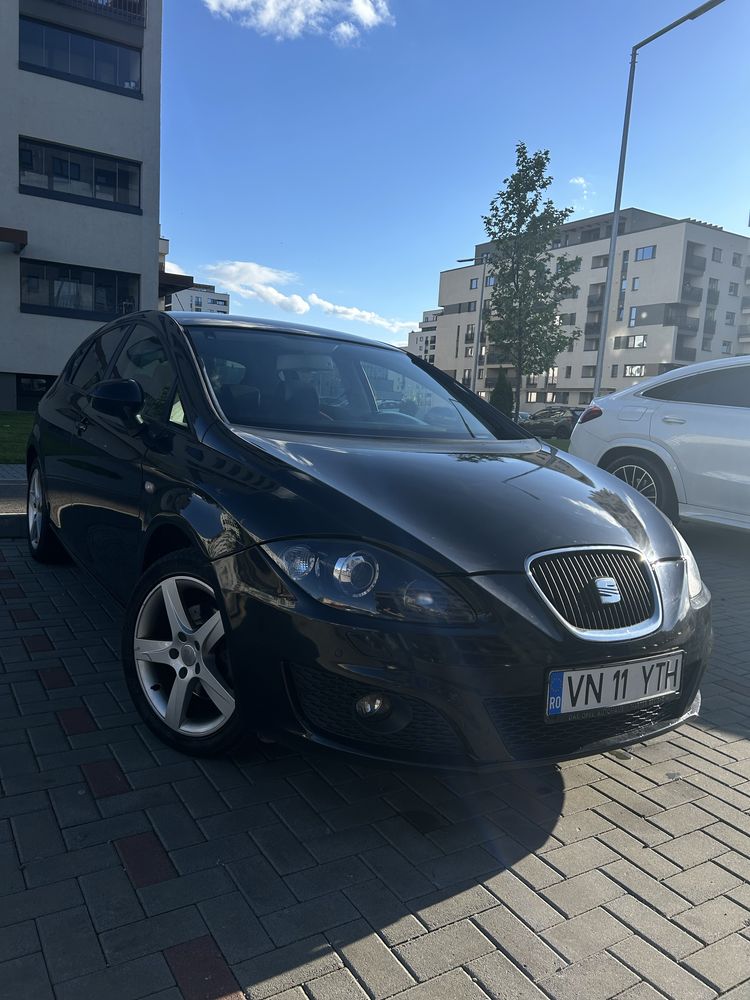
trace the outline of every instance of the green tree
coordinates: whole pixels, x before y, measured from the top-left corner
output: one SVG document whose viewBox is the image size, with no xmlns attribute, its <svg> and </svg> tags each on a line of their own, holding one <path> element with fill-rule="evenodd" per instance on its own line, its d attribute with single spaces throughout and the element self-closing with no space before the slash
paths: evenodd
<svg viewBox="0 0 750 1000">
<path fill-rule="evenodd" d="M 512 417 L 513 413 L 514 401 L 513 390 L 506 376 L 504 368 L 499 368 L 498 373 L 497 382 L 491 393 L 489 401 L 491 404 L 507 416 Z"/>
<path fill-rule="evenodd" d="M 516 147 L 516 169 L 490 204 L 489 214 L 483 217 L 486 232 L 492 244 L 488 259 L 489 269 L 495 280 L 488 308 L 489 320 L 486 327 L 488 336 L 515 367 L 513 415 L 520 410 L 522 376 L 547 372 L 571 337 L 578 338 L 580 331 L 560 327 L 558 313 L 560 302 L 576 293 L 572 277 L 580 268 L 580 258 L 552 254 L 553 239 L 572 212 L 571 208 L 557 209 L 545 193 L 554 179 L 548 174 L 549 150 L 541 150 L 529 155 L 525 143 L 519 142 Z"/>
</svg>

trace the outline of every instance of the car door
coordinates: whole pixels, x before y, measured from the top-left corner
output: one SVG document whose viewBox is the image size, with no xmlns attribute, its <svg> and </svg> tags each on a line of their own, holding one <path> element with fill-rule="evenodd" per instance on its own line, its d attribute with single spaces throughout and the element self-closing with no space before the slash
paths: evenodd
<svg viewBox="0 0 750 1000">
<path fill-rule="evenodd" d="M 537 436 L 550 436 L 552 428 L 551 415 L 552 411 L 549 407 L 538 411 L 532 415 L 527 425 L 527 429 Z"/>
<path fill-rule="evenodd" d="M 46 492 L 52 521 L 60 529 L 66 546 L 77 556 L 79 552 L 74 530 L 76 517 L 70 518 L 71 512 L 75 512 L 80 501 L 81 470 L 80 466 L 81 434 L 87 419 L 87 393 L 96 384 L 104 379 L 119 345 L 132 324 L 109 326 L 80 346 L 65 367 L 59 381 L 40 406 L 40 417 L 42 422 L 40 443 Z"/>
<path fill-rule="evenodd" d="M 656 404 L 651 421 L 651 437 L 669 451 L 679 468 L 688 506 L 735 515 L 750 516 L 750 362 L 713 368 L 668 381 L 642 393 Z"/>
</svg>

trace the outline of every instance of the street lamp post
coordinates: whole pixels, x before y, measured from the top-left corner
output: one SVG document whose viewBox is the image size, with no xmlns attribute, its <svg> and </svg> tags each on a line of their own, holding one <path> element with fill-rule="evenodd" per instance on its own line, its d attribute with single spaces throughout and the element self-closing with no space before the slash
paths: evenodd
<svg viewBox="0 0 750 1000">
<path fill-rule="evenodd" d="M 623 182 L 635 73 L 638 51 L 651 42 L 662 36 L 688 20 L 694 20 L 720 4 L 725 0 L 709 0 L 695 9 L 633 46 L 631 52 L 630 67 L 624 118 L 609 250 L 607 275 L 605 285 L 601 327 L 594 384 L 594 399 L 600 394 L 603 369 L 606 347 L 609 312 L 614 274 L 616 245 L 619 223 Z"/>
<path fill-rule="evenodd" d="M 473 392 L 477 393 L 478 371 L 478 363 L 480 355 L 483 320 L 483 314 L 484 292 L 485 287 L 487 263 L 488 256 L 485 252 L 480 258 L 476 257 L 456 260 L 459 263 L 477 263 L 481 258 L 482 266 L 482 273 L 479 302 L 479 312 L 476 327 L 477 328 L 474 349 L 471 383 L 471 388 Z"/>
</svg>

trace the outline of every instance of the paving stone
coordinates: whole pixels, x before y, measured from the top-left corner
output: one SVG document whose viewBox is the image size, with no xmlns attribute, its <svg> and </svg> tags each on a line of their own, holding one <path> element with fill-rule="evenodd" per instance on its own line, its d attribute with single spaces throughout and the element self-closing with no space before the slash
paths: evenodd
<svg viewBox="0 0 750 1000">
<path fill-rule="evenodd" d="M 665 916 L 670 917 L 689 908 L 689 903 L 666 886 L 627 861 L 622 859 L 607 866 L 606 873 L 619 884 L 660 912 Z"/>
<path fill-rule="evenodd" d="M 372 880 L 349 888 L 345 893 L 358 910 L 381 935 L 388 944 L 392 946 L 426 933 L 425 927 L 411 912 L 411 907 L 395 896 L 387 886 L 379 880 Z M 419 899 L 413 902 L 414 907 L 419 906 Z"/>
<path fill-rule="evenodd" d="M 115 845 L 133 885 L 139 889 L 176 877 L 176 872 L 166 852 L 159 841 L 153 833 L 147 832 L 133 835 L 117 840 Z"/>
<path fill-rule="evenodd" d="M 224 1000 L 244 1000 L 244 995 L 239 989 L 237 981 L 211 936 L 204 936 L 197 939 L 170 947 L 165 950 L 164 955 L 177 982 L 184 1000 L 213 1000 L 220 997 Z"/>
<path fill-rule="evenodd" d="M 395 952 L 420 981 L 427 980 L 489 952 L 494 951 L 494 944 L 468 920 L 464 920 L 419 937 L 394 948 Z"/>
<path fill-rule="evenodd" d="M 227 869 L 257 915 L 261 916 L 295 904 L 296 900 L 286 884 L 264 858 L 256 856 L 227 864 Z"/>
<path fill-rule="evenodd" d="M 233 892 L 199 903 L 198 908 L 212 935 L 230 965 L 236 964 L 273 949 L 274 945 L 261 924 L 239 891 Z"/>
<path fill-rule="evenodd" d="M 564 918 L 562 914 L 526 885 L 513 872 L 502 872 L 484 882 L 485 886 L 502 902 L 534 930 L 538 932 L 561 922 Z"/>
<path fill-rule="evenodd" d="M 101 798 L 120 794 L 130 790 L 130 785 L 122 770 L 115 760 L 101 760 L 82 764 L 81 769 L 95 798 Z"/>
<path fill-rule="evenodd" d="M 629 936 L 633 931 L 604 909 L 597 907 L 547 929 L 542 936 L 551 946 L 571 963 L 579 962 L 609 948 L 613 944 Z M 608 905 L 612 907 L 618 900 Z"/>
<path fill-rule="evenodd" d="M 120 868 L 112 868 L 82 876 L 78 881 L 95 928 L 100 933 L 143 918 L 144 914 L 128 875 Z"/>
<path fill-rule="evenodd" d="M 352 969 L 369 994 L 376 1000 L 382 1000 L 414 984 L 415 980 L 378 936 L 364 920 L 358 919 L 328 932 L 327 936 L 336 951 L 343 956 L 348 967 Z"/>
<path fill-rule="evenodd" d="M 547 1000 L 548 995 L 544 993 L 511 962 L 505 955 L 498 951 L 493 951 L 466 964 L 466 969 L 493 1000 Z M 467 992 L 462 994 L 456 993 L 450 999 L 463 1000 L 463 996 L 484 1000 L 484 993 L 468 991 L 467 984 Z M 424 987 L 433 985 L 439 980 L 433 980 Z M 428 999 L 428 994 L 424 992 L 424 1000 Z M 448 976 L 455 975 L 450 972 Z"/>
<path fill-rule="evenodd" d="M 713 943 L 726 936 L 747 926 L 750 919 L 750 911 L 727 897 L 718 897 L 690 909 L 677 916 L 674 920 L 692 934 L 706 944 Z"/>
<path fill-rule="evenodd" d="M 365 852 L 362 857 L 372 870 L 399 898 L 406 899 L 426 894 L 434 889 L 434 884 L 423 874 L 407 861 L 393 847 L 384 847 L 371 851 Z"/>
<path fill-rule="evenodd" d="M 474 885 L 462 890 L 451 892 L 448 896 L 442 889 L 419 899 L 410 901 L 410 907 L 430 931 L 498 906 L 497 899 L 481 885 Z"/>
<path fill-rule="evenodd" d="M 282 946 L 310 936 L 316 933 L 356 919 L 359 915 L 350 900 L 340 892 L 336 891 L 326 895 L 279 910 L 262 917 L 263 926 L 276 945 Z"/>
<path fill-rule="evenodd" d="M 745 937 L 738 934 L 733 934 L 689 956 L 684 962 L 685 966 L 706 981 L 716 990 L 721 993 L 750 979 L 750 941 Z"/>
<path fill-rule="evenodd" d="M 118 864 L 117 856 L 110 844 L 103 844 L 61 854 L 41 860 L 28 863 L 25 868 L 25 877 L 29 888 L 56 882 L 114 866 Z"/>
<path fill-rule="evenodd" d="M 40 944 L 34 921 L 29 920 L 17 923 L 9 927 L 4 928 L 0 934 L 0 963 L 4 963 L 10 960 L 24 956 L 40 950 Z"/>
<path fill-rule="evenodd" d="M 602 867 L 610 862 L 618 860 L 618 855 L 603 843 L 594 838 L 589 838 L 545 853 L 544 858 L 545 862 L 555 867 L 567 878 Z"/>
<path fill-rule="evenodd" d="M 701 942 L 648 906 L 632 896 L 623 896 L 606 905 L 608 910 L 636 933 L 648 940 L 658 943 L 659 949 L 678 962 L 702 947 Z"/>
<path fill-rule="evenodd" d="M 579 875 L 545 889 L 543 895 L 567 917 L 572 917 L 608 902 L 623 894 L 624 890 L 614 881 L 601 872 L 595 871 Z"/>
<path fill-rule="evenodd" d="M 606 952 L 588 958 L 569 966 L 543 981 L 542 987 L 548 995 L 557 1000 L 608 1000 L 638 982 L 638 976 Z"/>
<path fill-rule="evenodd" d="M 702 831 L 695 831 L 662 844 L 657 847 L 658 851 L 683 869 L 688 869 L 696 866 L 706 861 L 714 859 L 728 851 L 729 847 Z"/>
<path fill-rule="evenodd" d="M 269 826 L 256 829 L 252 831 L 252 838 L 265 856 L 282 876 L 313 867 L 316 863 L 315 859 L 300 841 L 284 824 L 277 823 Z"/>
<path fill-rule="evenodd" d="M 173 802 L 149 808 L 146 813 L 154 829 L 167 851 L 171 851 L 205 842 L 203 835 L 198 827 L 182 804 L 177 802 Z"/>
<path fill-rule="evenodd" d="M 477 915 L 474 919 L 474 923 L 500 948 L 505 952 L 526 975 L 537 981 L 543 979 L 564 967 L 566 963 L 536 934 L 508 909 L 501 905 Z"/>
<path fill-rule="evenodd" d="M 724 868 L 713 862 L 705 863 L 666 879 L 664 884 L 678 893 L 696 905 L 728 892 L 741 884 L 741 880 Z"/>
<path fill-rule="evenodd" d="M 158 952 L 180 943 L 201 937 L 206 934 L 206 926 L 197 908 L 192 905 L 160 915 L 139 920 L 107 931 L 100 935 L 100 942 L 108 963 L 113 965 Z"/>
<path fill-rule="evenodd" d="M 317 979 L 306 985 L 307 994 L 301 993 L 299 1000 L 305 1000 L 307 995 L 314 1000 L 367 1000 L 368 995 L 359 983 L 348 969 L 342 969 Z"/>
<path fill-rule="evenodd" d="M 315 866 L 307 870 L 287 875 L 285 882 L 299 900 L 304 901 L 323 895 L 336 889 L 344 889 L 361 882 L 372 880 L 372 871 L 358 858 L 353 857 Z"/>
<path fill-rule="evenodd" d="M 180 874 L 186 874 L 254 856 L 258 853 L 257 848 L 247 833 L 241 833 L 169 852 L 170 859 Z"/>
<path fill-rule="evenodd" d="M 166 962 L 161 955 L 152 955 L 56 985 L 56 1000 L 89 1000 L 100 997 L 110 1000 L 140 1000 L 172 985 L 174 980 Z"/>
<path fill-rule="evenodd" d="M 717 993 L 650 944 L 635 935 L 625 940 L 612 946 L 610 952 L 624 964 L 659 990 L 672 1000 L 713 1000 Z"/>
<path fill-rule="evenodd" d="M 44 960 L 40 954 L 16 958 L 0 963 L 0 1000 L 19 1000 L 24 997 L 28 997 L 34 1000 L 54 1000 L 54 995 L 50 983 Z"/>
<path fill-rule="evenodd" d="M 235 887 L 224 869 L 218 869 L 211 871 L 202 871 L 183 876 L 178 876 L 168 880 L 149 885 L 139 890 L 140 899 L 145 911 L 149 916 L 169 911 L 232 891 Z"/>
<path fill-rule="evenodd" d="M 233 971 L 240 987 L 245 991 L 249 1000 L 264 1000 L 296 986 L 342 968 L 342 962 L 324 937 L 319 935 L 270 952 L 234 966 Z"/>
<path fill-rule="evenodd" d="M 711 814 L 707 812 L 694 803 L 687 803 L 667 810 L 651 817 L 651 822 L 663 829 L 672 836 L 676 837 L 705 828 L 711 821 Z"/>
<path fill-rule="evenodd" d="M 59 913 L 49 914 L 38 918 L 37 923 L 38 932 L 50 977 L 53 983 L 91 973 L 105 966 L 105 961 L 86 907 L 79 906 Z"/>
</svg>

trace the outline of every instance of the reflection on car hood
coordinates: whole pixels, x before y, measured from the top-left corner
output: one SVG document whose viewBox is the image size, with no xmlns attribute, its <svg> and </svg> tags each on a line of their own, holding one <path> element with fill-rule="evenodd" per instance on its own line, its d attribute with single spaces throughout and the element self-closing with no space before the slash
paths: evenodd
<svg viewBox="0 0 750 1000">
<path fill-rule="evenodd" d="M 364 537 L 416 551 L 429 550 L 464 572 L 520 571 L 528 555 L 553 548 L 591 544 L 631 546 L 641 550 L 649 559 L 679 557 L 679 548 L 673 530 L 661 513 L 631 489 L 607 473 L 533 439 L 519 441 L 423 442 L 337 438 L 265 437 L 235 427 L 234 433 L 283 464 L 291 475 L 279 477 L 295 501 L 289 511 L 289 535 L 321 534 Z"/>
</svg>

